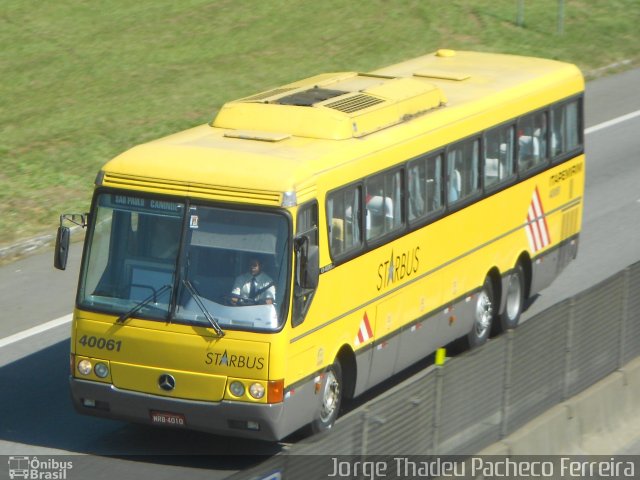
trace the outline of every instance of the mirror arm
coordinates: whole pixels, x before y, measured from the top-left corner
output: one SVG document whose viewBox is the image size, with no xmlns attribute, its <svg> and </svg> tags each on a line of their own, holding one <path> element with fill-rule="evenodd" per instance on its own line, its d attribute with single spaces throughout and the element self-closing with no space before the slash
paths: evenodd
<svg viewBox="0 0 640 480">
<path fill-rule="evenodd" d="M 89 214 L 61 214 L 59 220 L 59 226 L 57 231 L 55 248 L 54 253 L 54 268 L 65 271 L 67 262 L 70 243 L 71 229 L 63 224 L 67 221 L 75 225 L 85 228 L 87 227 L 87 221 L 89 217 Z"/>
<path fill-rule="evenodd" d="M 85 213 L 86 214 L 64 214 L 60 215 L 60 227 L 62 227 L 65 220 L 75 225 L 85 228 L 87 227 L 89 214 Z"/>
</svg>

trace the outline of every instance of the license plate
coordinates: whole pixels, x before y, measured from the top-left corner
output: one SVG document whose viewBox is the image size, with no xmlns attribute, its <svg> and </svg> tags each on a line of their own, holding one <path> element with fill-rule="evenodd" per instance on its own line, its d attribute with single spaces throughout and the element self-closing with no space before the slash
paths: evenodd
<svg viewBox="0 0 640 480">
<path fill-rule="evenodd" d="M 175 413 L 155 411 L 151 411 L 150 414 L 152 423 L 160 425 L 182 427 L 186 426 L 186 423 L 184 415 Z"/>
</svg>

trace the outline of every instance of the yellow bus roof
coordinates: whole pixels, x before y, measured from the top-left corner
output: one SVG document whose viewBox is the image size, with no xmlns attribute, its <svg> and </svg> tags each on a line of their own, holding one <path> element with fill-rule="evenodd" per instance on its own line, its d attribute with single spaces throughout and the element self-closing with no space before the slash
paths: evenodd
<svg viewBox="0 0 640 480">
<path fill-rule="evenodd" d="M 300 191 L 311 186 L 316 175 L 367 155 L 463 120 L 495 111 L 491 118 L 497 123 L 581 91 L 584 87 L 582 76 L 575 66 L 557 61 L 499 54 L 441 50 L 433 53 L 366 73 L 346 72 L 319 75 L 225 104 L 213 122 L 132 148 L 106 164 L 104 185 L 180 194 L 200 195 L 225 200 L 279 205 L 285 191 Z M 470 133 L 458 132 L 434 139 L 423 147 L 423 152 Z"/>
</svg>

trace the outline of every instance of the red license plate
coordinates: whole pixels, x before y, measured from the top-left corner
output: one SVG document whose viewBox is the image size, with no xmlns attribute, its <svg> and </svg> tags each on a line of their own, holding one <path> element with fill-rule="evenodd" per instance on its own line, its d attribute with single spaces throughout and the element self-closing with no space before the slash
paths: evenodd
<svg viewBox="0 0 640 480">
<path fill-rule="evenodd" d="M 150 415 L 152 423 L 160 425 L 182 427 L 186 426 L 186 423 L 184 415 L 175 413 L 155 411 L 150 411 Z"/>
</svg>

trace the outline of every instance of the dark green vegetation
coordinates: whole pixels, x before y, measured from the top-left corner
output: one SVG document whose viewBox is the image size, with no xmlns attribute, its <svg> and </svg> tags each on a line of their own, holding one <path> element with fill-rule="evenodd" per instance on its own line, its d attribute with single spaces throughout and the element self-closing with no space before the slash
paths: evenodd
<svg viewBox="0 0 640 480">
<path fill-rule="evenodd" d="M 471 49 L 549 57 L 576 63 L 590 76 L 609 72 L 611 63 L 624 62 L 622 68 L 640 64 L 639 1 L 635 0 L 564 0 L 564 35 L 557 34 L 558 0 L 526 0 L 523 27 L 515 26 L 518 0 L 283 0 L 263 1 L 213 0 L 151 1 L 107 0 L 102 2 L 5 0 L 0 8 L 0 167 L 0 246 L 40 233 L 53 233 L 60 212 L 86 212 L 95 175 L 105 161 L 133 145 L 209 121 L 223 102 L 325 71 L 368 70 L 442 48 Z"/>
</svg>

